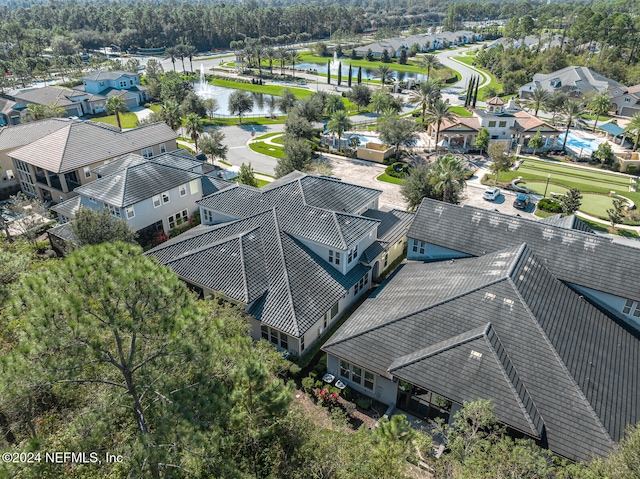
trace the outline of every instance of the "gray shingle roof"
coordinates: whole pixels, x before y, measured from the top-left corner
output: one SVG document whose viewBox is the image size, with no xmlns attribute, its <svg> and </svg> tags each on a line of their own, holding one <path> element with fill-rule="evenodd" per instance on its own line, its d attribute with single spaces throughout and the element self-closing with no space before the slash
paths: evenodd
<svg viewBox="0 0 640 479">
<path fill-rule="evenodd" d="M 121 157 L 97 167 L 92 170 L 95 175 L 103 177 L 125 170 L 130 167 L 144 163 L 148 160 L 138 154 L 130 153 Z"/>
<path fill-rule="evenodd" d="M 101 178 L 75 189 L 78 194 L 98 200 L 117 207 L 123 207 L 132 205 L 166 191 L 201 177 L 200 174 L 149 161 L 144 163 L 131 166 L 123 170 Z"/>
<path fill-rule="evenodd" d="M 0 152 L 29 144 L 58 130 L 67 126 L 76 120 L 57 118 L 52 118 L 43 120 L 25 123 L 9 127 L 0 128 Z"/>
<path fill-rule="evenodd" d="M 17 100 L 24 102 L 50 106 L 51 105 L 63 107 L 73 106 L 78 104 L 69 99 L 75 96 L 85 96 L 84 92 L 81 93 L 75 90 L 53 86 L 46 86 L 39 88 L 33 88 L 21 90 L 13 93 L 12 96 Z"/>
<path fill-rule="evenodd" d="M 640 420 L 640 403 L 637 399 L 640 386 L 640 369 L 636 367 L 640 349 L 639 338 L 555 278 L 544 261 L 526 244 L 476 258 L 461 259 L 451 262 L 406 264 L 368 299 L 323 348 L 328 352 L 385 376 L 392 367 L 397 376 L 423 388 L 456 400 L 473 400 L 478 397 L 493 398 L 498 416 L 504 422 L 524 431 L 523 417 L 539 431 L 534 406 L 545 425 L 545 438 L 551 450 L 573 460 L 588 460 L 593 456 L 605 456 L 623 435 L 624 427 Z M 485 333 L 480 337 L 478 328 L 486 328 L 489 323 L 501 346 Z M 510 385 L 517 389 L 519 380 L 532 400 L 521 393 L 516 398 Z M 482 354 L 480 358 L 471 355 L 472 350 Z"/>
<path fill-rule="evenodd" d="M 130 130 L 121 132 L 105 124 L 88 121 L 72 122 L 54 132 L 12 152 L 10 156 L 50 171 L 58 173 L 67 172 L 85 166 L 116 157 L 154 145 L 176 139 L 177 135 L 172 129 L 163 122 L 147 125 Z"/>
<path fill-rule="evenodd" d="M 640 271 L 640 256 L 634 248 L 613 242 L 607 238 L 576 229 L 569 230 L 563 227 L 468 206 L 462 207 L 424 198 L 408 234 L 409 237 L 475 256 L 479 256 L 526 242 L 550 271 L 560 280 L 625 298 L 640 300 L 640 291 L 634 276 L 629 271 Z M 615 267 L 620 261 L 624 257 L 624 267 Z"/>
<path fill-rule="evenodd" d="M 60 203 L 59 203 L 50 208 L 59 214 L 68 218 L 73 218 L 76 212 L 81 206 L 81 200 L 80 196 L 76 196 L 72 198 Z"/>
<path fill-rule="evenodd" d="M 345 276 L 331 266 L 281 228 L 282 214 L 275 208 L 247 218 L 219 225 L 197 227 L 151 250 L 147 253 L 156 257 L 160 263 L 170 266 L 186 281 L 214 290 L 223 291 L 227 296 L 248 304 L 247 311 L 265 324 L 297 337 L 303 334 L 371 268 L 358 264 Z"/>
</svg>

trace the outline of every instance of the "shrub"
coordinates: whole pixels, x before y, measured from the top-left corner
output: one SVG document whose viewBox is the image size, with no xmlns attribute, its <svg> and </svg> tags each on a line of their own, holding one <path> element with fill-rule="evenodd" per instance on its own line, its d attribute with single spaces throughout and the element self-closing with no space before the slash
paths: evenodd
<svg viewBox="0 0 640 479">
<path fill-rule="evenodd" d="M 371 406 L 372 402 L 372 400 L 367 398 L 357 398 L 355 402 L 358 407 L 364 410 L 368 410 Z"/>
<path fill-rule="evenodd" d="M 395 162 L 387 167 L 385 170 L 385 173 L 390 176 L 401 179 L 405 177 L 405 176 L 408 171 L 408 164 L 401 162 Z"/>
<path fill-rule="evenodd" d="M 316 380 L 315 383 L 315 387 L 318 388 L 322 388 L 323 384 L 324 383 L 320 380 Z"/>
<path fill-rule="evenodd" d="M 551 213 L 558 213 L 562 212 L 562 206 L 560 202 L 556 200 L 549 198 L 542 198 L 538 203 L 538 208 L 543 211 Z"/>
<path fill-rule="evenodd" d="M 313 389 L 314 385 L 314 378 L 311 377 L 307 377 L 302 379 L 302 386 L 305 392 L 307 392 L 307 393 Z"/>
<path fill-rule="evenodd" d="M 333 406 L 337 404 L 339 395 L 330 391 L 326 388 L 317 388 L 313 390 L 321 406 Z"/>
<path fill-rule="evenodd" d="M 289 368 L 289 372 L 292 377 L 297 377 L 300 373 L 302 369 L 296 364 L 292 363 Z"/>
<path fill-rule="evenodd" d="M 637 169 L 637 165 L 629 165 L 627 168 L 626 173 L 630 174 L 631 175 L 635 174 Z"/>
<path fill-rule="evenodd" d="M 342 395 L 345 399 L 349 400 L 350 399 L 352 395 L 352 391 L 349 387 L 345 387 L 342 391 Z"/>
</svg>

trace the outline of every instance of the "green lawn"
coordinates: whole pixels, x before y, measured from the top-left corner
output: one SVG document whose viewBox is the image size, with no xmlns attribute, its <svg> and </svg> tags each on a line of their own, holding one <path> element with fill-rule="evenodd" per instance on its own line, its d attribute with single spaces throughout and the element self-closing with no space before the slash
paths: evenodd
<svg viewBox="0 0 640 479">
<path fill-rule="evenodd" d="M 633 230 L 624 229 L 619 227 L 616 231 L 613 232 L 609 230 L 608 226 L 582 217 L 580 217 L 581 222 L 582 221 L 595 231 L 614 234 L 625 237 L 632 238 L 640 238 L 640 236 Z"/>
<path fill-rule="evenodd" d="M 449 112 L 450 111 L 457 115 L 461 117 L 471 117 L 472 113 L 468 111 L 468 110 L 461 106 L 452 106 L 449 108 Z"/>
<path fill-rule="evenodd" d="M 276 85 L 259 85 L 215 78 L 215 79 L 208 81 L 212 85 L 234 89 L 254 92 L 268 94 L 276 96 L 281 96 L 283 91 L 287 88 L 293 92 L 297 99 L 302 99 L 310 96 L 314 93 L 309 90 L 292 87 L 288 87 Z"/>
<path fill-rule="evenodd" d="M 486 85 L 480 88 L 478 92 L 479 99 L 485 99 L 485 92 L 488 87 L 494 87 L 498 93 L 502 91 L 503 85 L 499 83 L 496 77 L 490 72 L 477 66 L 473 66 L 474 60 L 475 62 L 475 57 L 469 56 L 457 56 L 452 58 L 457 61 L 458 61 L 478 70 L 490 80 L 489 84 Z"/>
<path fill-rule="evenodd" d="M 590 215 L 598 217 L 602 219 L 609 219 L 606 210 L 613 207 L 613 198 L 605 195 L 593 194 L 584 193 L 581 204 L 580 211 Z"/>
<path fill-rule="evenodd" d="M 273 145 L 270 145 L 260 141 L 257 142 L 253 142 L 248 145 L 253 151 L 269 156 L 279 159 L 284 157 L 284 149 Z"/>
<path fill-rule="evenodd" d="M 151 104 L 149 108 L 155 113 L 159 113 L 162 109 L 161 105 L 159 104 L 153 103 L 155 104 Z"/>
<path fill-rule="evenodd" d="M 385 182 L 390 183 L 401 185 L 404 181 L 401 179 L 390 176 L 385 173 L 383 173 L 376 178 L 377 180 Z"/>
<path fill-rule="evenodd" d="M 267 139 L 278 135 L 282 135 L 282 132 L 272 132 L 254 138 L 255 141 L 259 141 Z"/>
<path fill-rule="evenodd" d="M 121 126 L 123 129 L 136 128 L 138 120 L 136 114 L 132 112 L 126 112 L 120 114 Z M 106 116 L 91 118 L 91 121 L 98 122 L 106 123 L 117 127 L 117 120 L 115 114 Z"/>
</svg>

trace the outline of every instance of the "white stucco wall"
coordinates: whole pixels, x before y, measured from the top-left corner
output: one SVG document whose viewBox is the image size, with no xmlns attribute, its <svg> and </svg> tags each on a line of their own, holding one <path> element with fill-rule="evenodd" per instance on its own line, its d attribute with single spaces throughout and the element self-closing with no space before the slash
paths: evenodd
<svg viewBox="0 0 640 479">
<path fill-rule="evenodd" d="M 420 254 L 420 247 L 417 252 L 413 252 L 414 239 L 409 237 L 408 244 L 407 260 L 426 261 L 434 261 L 450 259 L 470 257 L 470 255 L 461 252 L 435 245 L 426 242 L 424 254 Z"/>
</svg>

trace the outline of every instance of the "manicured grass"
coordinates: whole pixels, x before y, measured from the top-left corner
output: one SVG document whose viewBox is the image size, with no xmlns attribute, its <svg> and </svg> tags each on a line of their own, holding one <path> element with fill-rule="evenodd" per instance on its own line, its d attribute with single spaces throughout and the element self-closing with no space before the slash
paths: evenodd
<svg viewBox="0 0 640 479">
<path fill-rule="evenodd" d="M 465 64 L 469 66 L 473 66 L 474 68 L 473 63 L 475 60 L 475 55 L 471 56 L 468 56 L 469 52 L 468 52 L 464 55 L 468 55 L 466 56 L 459 56 L 453 57 L 454 59 L 455 60 Z"/>
<path fill-rule="evenodd" d="M 282 135 L 282 133 L 280 132 L 271 132 L 254 138 L 255 141 L 259 141 L 267 139 L 278 135 Z"/>
<path fill-rule="evenodd" d="M 125 112 L 120 114 L 121 126 L 123 129 L 136 128 L 138 119 L 135 113 L 131 112 Z M 112 125 L 117 127 L 117 120 L 115 114 L 106 116 L 91 118 L 91 121 L 104 123 Z"/>
<path fill-rule="evenodd" d="M 219 126 L 240 125 L 238 124 L 247 125 L 262 125 L 281 124 L 286 121 L 286 116 L 279 116 L 275 119 L 254 117 L 250 118 L 243 118 L 242 123 L 241 124 L 238 118 L 215 118 L 212 120 L 203 119 L 203 125 L 208 126 Z"/>
<path fill-rule="evenodd" d="M 580 220 L 582 221 L 595 231 L 613 234 L 629 238 L 633 238 L 636 239 L 640 237 L 634 230 L 625 229 L 618 227 L 616 231 L 610 231 L 607 225 L 590 220 L 580 216 Z"/>
<path fill-rule="evenodd" d="M 607 220 L 608 219 L 607 210 L 613 208 L 613 198 L 605 195 L 584 193 L 582 198 L 580 210 L 581 212 Z"/>
<path fill-rule="evenodd" d="M 401 179 L 390 176 L 385 173 L 383 173 L 376 178 L 377 180 L 385 182 L 390 183 L 401 185 L 404 181 Z"/>
<path fill-rule="evenodd" d="M 545 211 L 539 210 L 541 209 L 536 209 L 534 213 L 534 215 L 541 218 L 545 218 L 550 217 L 555 215 L 555 213 L 550 213 Z"/>
<path fill-rule="evenodd" d="M 519 171 L 530 170 L 538 172 L 551 173 L 553 180 L 554 174 L 563 175 L 569 175 L 574 178 L 578 178 L 586 180 L 598 180 L 599 184 L 605 183 L 628 189 L 628 186 L 632 184 L 630 181 L 632 177 L 617 174 L 593 168 L 584 168 L 578 167 L 564 163 L 554 162 L 548 162 L 530 159 L 526 159 L 519 168 Z"/>
<path fill-rule="evenodd" d="M 478 94 L 479 98 L 485 100 L 485 92 L 488 87 L 494 87 L 498 93 L 502 91 L 503 85 L 499 83 L 496 77 L 490 72 L 477 66 L 473 66 L 474 60 L 475 62 L 475 57 L 469 56 L 457 56 L 452 58 L 469 66 L 478 70 L 490 80 L 488 84 L 484 86 L 479 89 Z"/>
<path fill-rule="evenodd" d="M 284 145 L 284 137 L 283 135 L 272 139 L 271 141 L 274 143 L 281 145 Z"/>
<path fill-rule="evenodd" d="M 284 157 L 284 149 L 276 146 L 267 144 L 263 142 L 253 142 L 248 145 L 253 151 L 269 156 L 279 159 Z"/>
<path fill-rule="evenodd" d="M 545 190 L 546 182 L 536 181 L 528 181 L 524 183 L 518 183 L 518 186 L 525 187 L 529 189 L 538 194 L 543 195 Z M 547 189 L 547 194 L 549 197 L 551 192 L 559 194 L 566 194 L 570 189 L 558 185 L 554 183 L 549 183 L 549 187 Z M 502 174 L 501 177 L 502 180 Z"/>
<path fill-rule="evenodd" d="M 471 117 L 472 113 L 468 111 L 468 110 L 461 106 L 451 106 L 448 110 L 459 116 L 464 117 Z"/>
<path fill-rule="evenodd" d="M 266 185 L 270 183 L 269 181 L 264 180 L 256 178 L 256 180 L 258 184 L 258 188 L 261 188 Z"/>
<path fill-rule="evenodd" d="M 259 85 L 215 78 L 215 79 L 209 81 L 210 84 L 217 86 L 240 90 L 262 93 L 277 96 L 281 96 L 283 91 L 287 88 L 293 92 L 297 99 L 302 99 L 310 96 L 314 93 L 309 90 L 292 87 L 288 87 L 276 85 Z"/>
<path fill-rule="evenodd" d="M 162 109 L 161 105 L 157 104 L 153 103 L 155 104 L 151 104 L 149 108 L 155 113 L 159 113 Z"/>
</svg>

